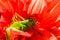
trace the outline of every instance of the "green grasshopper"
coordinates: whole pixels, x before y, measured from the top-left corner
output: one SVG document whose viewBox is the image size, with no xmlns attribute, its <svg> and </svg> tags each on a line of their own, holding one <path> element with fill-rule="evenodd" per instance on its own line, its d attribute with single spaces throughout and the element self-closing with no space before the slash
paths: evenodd
<svg viewBox="0 0 60 40">
<path fill-rule="evenodd" d="M 6 30 L 7 35 L 6 33 L 7 36 L 7 40 L 11 40 L 10 35 L 11 35 L 10 32 L 10 28 L 20 30 L 25 31 L 26 29 L 31 27 L 31 26 L 35 25 L 35 20 L 33 19 L 29 19 L 21 21 L 16 21 L 11 24 L 10 27 L 9 26 Z"/>
</svg>

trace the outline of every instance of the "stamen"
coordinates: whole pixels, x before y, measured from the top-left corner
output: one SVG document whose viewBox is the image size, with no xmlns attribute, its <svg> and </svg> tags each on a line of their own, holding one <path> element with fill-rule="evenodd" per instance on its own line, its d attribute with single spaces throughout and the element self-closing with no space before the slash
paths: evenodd
<svg viewBox="0 0 60 40">
<path fill-rule="evenodd" d="M 22 16 L 17 13 L 15 13 L 17 17 L 18 16 L 20 19 L 25 20 Z"/>
<path fill-rule="evenodd" d="M 15 15 L 13 15 L 12 20 L 14 22 L 18 21 L 18 18 L 23 21 L 25 20 L 22 16 L 15 12 Z"/>
</svg>

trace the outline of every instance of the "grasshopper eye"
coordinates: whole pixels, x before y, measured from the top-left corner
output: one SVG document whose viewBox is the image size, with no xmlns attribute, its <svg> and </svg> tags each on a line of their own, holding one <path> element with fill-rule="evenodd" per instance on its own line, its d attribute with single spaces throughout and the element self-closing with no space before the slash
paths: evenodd
<svg viewBox="0 0 60 40">
<path fill-rule="evenodd" d="M 34 19 L 27 19 L 30 21 L 26 24 L 29 28 L 30 27 L 36 24 L 36 20 Z"/>
</svg>

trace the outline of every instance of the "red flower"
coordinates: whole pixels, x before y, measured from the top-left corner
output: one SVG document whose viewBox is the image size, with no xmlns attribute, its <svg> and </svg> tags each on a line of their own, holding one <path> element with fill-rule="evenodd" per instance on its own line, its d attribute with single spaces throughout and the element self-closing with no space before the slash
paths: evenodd
<svg viewBox="0 0 60 40">
<path fill-rule="evenodd" d="M 13 34 L 16 33 L 17 36 L 17 39 L 16 40 L 60 40 L 60 0 L 0 0 L 0 13 L 1 15 L 0 15 L 1 16 L 0 19 L 1 21 L 0 21 L 0 25 L 4 30 L 5 26 L 10 26 L 10 24 L 12 24 L 12 21 L 11 21 L 12 17 L 14 17 L 15 13 L 17 13 L 26 19 L 27 19 L 28 15 L 30 18 L 32 18 L 32 19 L 36 19 L 36 24 L 28 29 L 25 30 L 25 32 L 24 31 L 22 33 L 24 34 L 25 32 L 29 32 L 27 34 L 30 34 L 31 36 L 29 37 L 23 36 L 22 34 L 18 36 L 18 34 L 21 32 L 18 32 L 18 31 L 15 32 L 13 29 L 10 30 L 12 35 Z M 13 37 L 12 40 L 15 40 L 14 38 L 15 38 L 15 35 L 14 36 L 10 35 L 12 37 Z M 29 27 L 30 25 L 28 25 Z M 18 26 L 16 28 L 19 29 L 17 28 Z M 2 32 L 1 33 L 3 34 Z M 17 33 L 19 33 L 17 34 Z M 19 19 L 19 18 L 18 18 Z M 16 25 L 15 25 L 16 26 Z M 21 30 L 20 30 L 21 31 Z M 24 32 L 24 33 L 23 33 Z M 4 37 L 3 37 L 4 38 Z M 2 39 L 1 40 L 2 40 Z"/>
</svg>

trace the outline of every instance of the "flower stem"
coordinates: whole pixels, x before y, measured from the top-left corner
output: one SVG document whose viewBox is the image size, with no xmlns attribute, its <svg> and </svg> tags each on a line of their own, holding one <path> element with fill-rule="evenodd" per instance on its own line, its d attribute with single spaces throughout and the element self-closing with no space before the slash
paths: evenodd
<svg viewBox="0 0 60 40">
<path fill-rule="evenodd" d="M 1 19 L 1 15 L 0 13 L 0 17 Z"/>
</svg>

